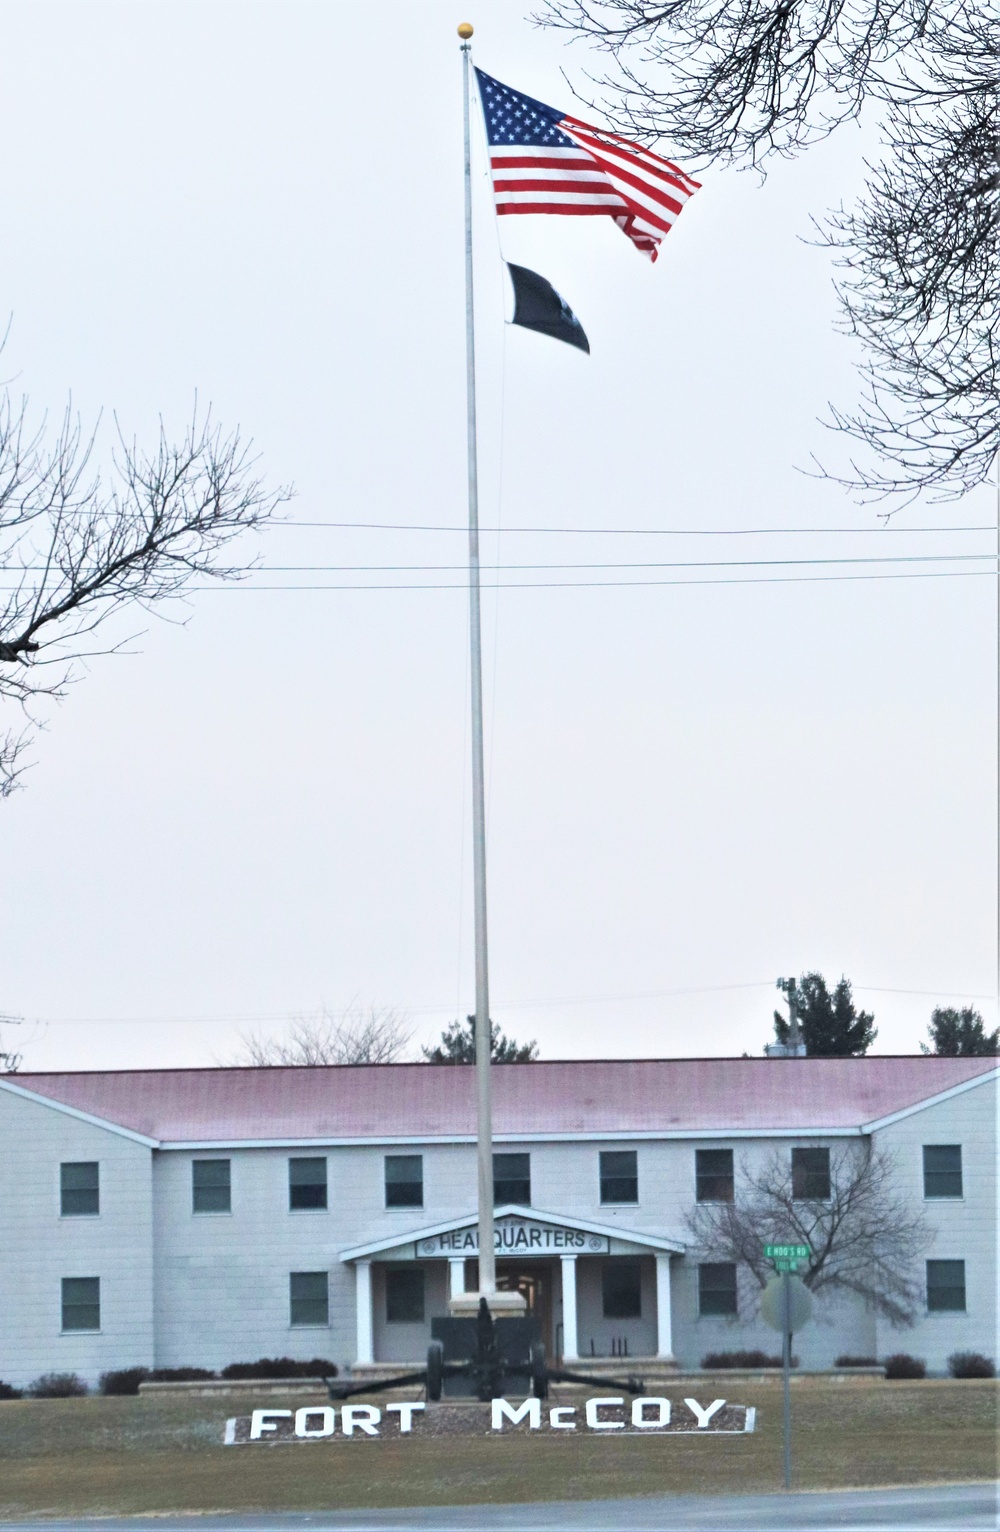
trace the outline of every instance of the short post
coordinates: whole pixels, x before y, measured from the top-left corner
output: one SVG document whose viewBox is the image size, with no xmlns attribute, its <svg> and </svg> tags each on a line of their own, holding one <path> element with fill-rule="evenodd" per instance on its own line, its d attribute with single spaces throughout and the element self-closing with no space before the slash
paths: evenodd
<svg viewBox="0 0 1000 1532">
<path fill-rule="evenodd" d="M 784 1481 L 786 1490 L 790 1490 L 792 1473 L 791 1452 L 790 1368 L 791 1364 L 791 1304 L 789 1271 L 786 1267 L 782 1274 L 782 1302 L 781 1307 L 783 1343 L 783 1441 Z"/>
</svg>

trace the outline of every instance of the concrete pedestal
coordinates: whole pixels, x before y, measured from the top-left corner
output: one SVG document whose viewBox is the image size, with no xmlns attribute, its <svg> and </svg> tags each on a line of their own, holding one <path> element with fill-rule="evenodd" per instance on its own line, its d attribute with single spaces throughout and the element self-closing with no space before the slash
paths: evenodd
<svg viewBox="0 0 1000 1532">
<path fill-rule="evenodd" d="M 477 1292 L 453 1292 L 449 1298 L 449 1313 L 456 1318 L 475 1318 L 478 1313 L 481 1296 L 486 1296 L 491 1315 L 494 1319 L 505 1318 L 520 1318 L 525 1314 L 527 1306 L 523 1295 L 516 1291 L 498 1291 L 488 1295 L 482 1295 Z"/>
</svg>

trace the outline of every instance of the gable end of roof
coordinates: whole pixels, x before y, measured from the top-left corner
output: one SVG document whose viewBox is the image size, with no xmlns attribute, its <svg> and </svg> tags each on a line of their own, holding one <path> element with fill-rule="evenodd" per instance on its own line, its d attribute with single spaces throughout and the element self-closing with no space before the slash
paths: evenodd
<svg viewBox="0 0 1000 1532">
<path fill-rule="evenodd" d="M 123 1126 L 15 1084 L 10 1079 L 0 1079 L 0 1089 L 9 1093 L 58 1113 L 72 1118 L 150 1148 L 160 1148 L 158 1140 Z"/>
</svg>

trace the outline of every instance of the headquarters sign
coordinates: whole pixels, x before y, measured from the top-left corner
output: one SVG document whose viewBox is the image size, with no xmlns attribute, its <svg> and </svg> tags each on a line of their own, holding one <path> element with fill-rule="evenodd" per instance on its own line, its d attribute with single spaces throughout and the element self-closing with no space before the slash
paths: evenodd
<svg viewBox="0 0 1000 1532">
<path fill-rule="evenodd" d="M 610 1237 L 574 1228 L 528 1219 L 504 1218 L 497 1223 L 494 1232 L 494 1247 L 497 1255 L 538 1255 L 559 1253 L 610 1254 Z M 414 1247 L 415 1258 L 477 1256 L 479 1247 L 477 1226 L 446 1231 L 417 1241 Z"/>
</svg>

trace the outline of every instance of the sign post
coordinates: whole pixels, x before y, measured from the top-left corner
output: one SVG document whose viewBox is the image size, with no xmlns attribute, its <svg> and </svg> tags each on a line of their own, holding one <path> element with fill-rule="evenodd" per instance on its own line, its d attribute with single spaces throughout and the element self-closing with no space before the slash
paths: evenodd
<svg viewBox="0 0 1000 1532">
<path fill-rule="evenodd" d="M 803 1244 L 769 1245 L 764 1246 L 764 1256 L 773 1262 L 776 1272 L 781 1275 L 769 1281 L 762 1299 L 762 1313 L 765 1321 L 782 1333 L 783 1407 L 783 1452 L 785 1489 L 790 1489 L 792 1477 L 791 1440 L 790 1375 L 792 1333 L 806 1322 L 811 1313 L 811 1299 L 807 1288 L 796 1275 L 799 1265 L 810 1257 L 810 1246 Z"/>
</svg>

